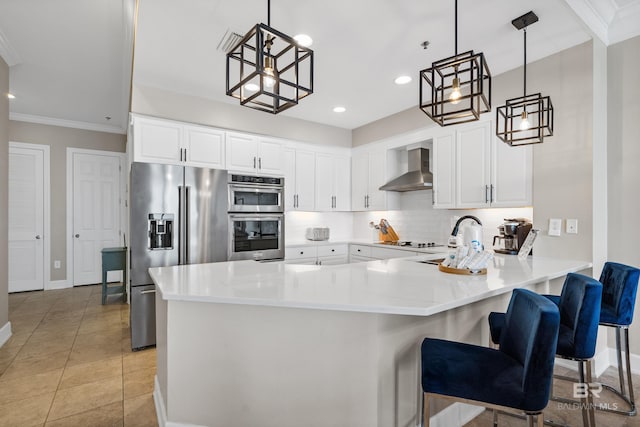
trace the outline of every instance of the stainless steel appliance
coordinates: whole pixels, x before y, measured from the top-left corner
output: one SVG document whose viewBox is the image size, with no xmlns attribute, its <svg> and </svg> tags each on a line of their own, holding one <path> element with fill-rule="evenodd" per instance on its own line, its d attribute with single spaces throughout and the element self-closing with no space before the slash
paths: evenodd
<svg viewBox="0 0 640 427">
<path fill-rule="evenodd" d="M 244 260 L 248 259 L 263 260 L 284 259 L 284 178 L 278 177 L 244 176 L 246 175 L 229 174 L 228 185 L 228 260 Z"/>
<path fill-rule="evenodd" d="M 522 218 L 516 218 L 512 219 L 505 219 L 505 222 L 498 227 L 500 234 L 493 237 L 494 252 L 505 254 L 517 254 L 525 241 L 532 227 L 531 223 L 528 219 Z"/>
<path fill-rule="evenodd" d="M 131 171 L 131 210 L 130 214 L 131 236 L 131 298 L 130 319 L 132 350 L 155 345 L 155 289 L 148 272 L 148 268 L 175 265 L 227 261 L 228 230 L 226 205 L 227 189 L 227 171 L 159 164 L 133 163 Z"/>
<path fill-rule="evenodd" d="M 229 239 L 228 247 L 229 249 L 229 260 L 244 260 L 248 259 L 261 260 L 265 260 L 284 259 L 284 214 L 232 214 L 228 215 Z"/>
<path fill-rule="evenodd" d="M 284 178 L 278 177 L 269 177 L 229 174 L 228 209 L 229 212 L 249 212 L 253 213 L 270 212 L 280 213 L 284 211 L 284 199 L 283 195 L 284 189 Z"/>
</svg>

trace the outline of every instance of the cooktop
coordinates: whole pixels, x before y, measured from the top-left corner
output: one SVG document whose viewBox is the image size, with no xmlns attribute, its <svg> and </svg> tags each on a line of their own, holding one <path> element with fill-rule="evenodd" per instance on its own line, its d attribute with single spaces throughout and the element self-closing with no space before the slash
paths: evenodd
<svg viewBox="0 0 640 427">
<path fill-rule="evenodd" d="M 399 246 L 417 248 L 429 248 L 444 247 L 445 245 L 432 242 L 423 242 L 401 241 L 395 242 L 379 242 L 379 244 L 387 245 L 392 246 Z"/>
</svg>

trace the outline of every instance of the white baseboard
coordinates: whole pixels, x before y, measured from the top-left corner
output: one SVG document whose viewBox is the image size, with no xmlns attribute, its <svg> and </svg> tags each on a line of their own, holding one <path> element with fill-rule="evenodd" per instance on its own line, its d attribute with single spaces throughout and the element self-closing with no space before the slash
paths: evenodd
<svg viewBox="0 0 640 427">
<path fill-rule="evenodd" d="M 632 373 L 636 374 L 640 374 L 640 356 L 632 353 L 630 355 L 630 361 L 631 369 Z M 616 367 L 618 366 L 617 359 L 616 348 L 608 348 L 608 354 L 610 365 Z M 623 363 L 625 363 L 624 352 L 622 356 L 623 358 Z"/>
<path fill-rule="evenodd" d="M 45 286 L 44 290 L 51 290 L 64 289 L 72 287 L 73 286 L 70 286 L 66 279 L 64 280 L 51 281 L 47 284 L 45 284 Z"/>
<path fill-rule="evenodd" d="M 207 427 L 193 424 L 185 423 L 172 422 L 167 419 L 167 413 L 163 398 L 161 392 L 157 376 L 157 374 L 154 378 L 154 390 L 153 395 L 156 411 L 157 419 L 159 427 Z"/>
<path fill-rule="evenodd" d="M 435 427 L 440 427 L 463 426 L 482 413 L 486 409 L 483 407 L 456 402 L 455 402 L 430 418 L 430 426 Z"/>
<path fill-rule="evenodd" d="M 0 347 L 2 347 L 9 339 L 12 335 L 11 322 L 8 321 L 5 325 L 0 328 Z"/>
<path fill-rule="evenodd" d="M 617 368 L 617 357 L 615 348 L 606 347 L 594 356 L 594 370 L 593 375 L 598 378 L 608 368 L 612 366 Z M 640 356 L 632 353 L 630 355 L 631 372 L 635 374 L 640 374 Z M 577 362 L 556 358 L 555 364 L 572 370 L 577 371 Z M 623 364 L 624 362 L 624 353 L 623 355 Z"/>
</svg>

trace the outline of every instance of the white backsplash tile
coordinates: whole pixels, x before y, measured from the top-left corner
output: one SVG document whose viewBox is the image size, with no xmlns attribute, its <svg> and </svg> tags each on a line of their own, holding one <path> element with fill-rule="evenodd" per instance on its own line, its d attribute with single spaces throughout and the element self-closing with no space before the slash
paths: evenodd
<svg viewBox="0 0 640 427">
<path fill-rule="evenodd" d="M 286 240 L 288 244 L 304 241 L 306 228 L 315 226 L 330 227 L 331 231 L 331 240 L 374 240 L 374 232 L 369 226 L 369 222 L 379 223 L 380 219 L 387 219 L 401 239 L 417 242 L 433 242 L 446 244 L 448 238 L 457 218 L 466 215 L 476 216 L 483 223 L 484 244 L 486 248 L 491 248 L 493 236 L 498 234 L 497 227 L 507 218 L 523 217 L 533 220 L 533 208 L 527 208 L 450 210 L 446 209 L 433 209 L 431 205 L 431 190 L 407 192 L 400 195 L 400 209 L 388 211 L 356 212 L 329 212 L 325 213 L 307 212 L 287 212 L 285 223 Z"/>
</svg>

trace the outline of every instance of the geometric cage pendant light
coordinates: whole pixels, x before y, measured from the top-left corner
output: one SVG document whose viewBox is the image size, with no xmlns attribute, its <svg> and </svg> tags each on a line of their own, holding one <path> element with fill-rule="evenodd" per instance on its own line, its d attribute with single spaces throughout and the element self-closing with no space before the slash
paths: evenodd
<svg viewBox="0 0 640 427">
<path fill-rule="evenodd" d="M 483 53 L 476 53 L 470 51 L 458 54 L 458 0 L 455 0 L 455 55 L 432 63 L 431 67 L 420 71 L 420 101 L 419 108 L 433 120 L 441 126 L 447 126 L 472 121 L 479 120 L 481 114 L 491 110 L 491 75 Z"/>
<path fill-rule="evenodd" d="M 528 26 L 538 21 L 538 17 L 531 11 L 515 19 L 511 23 L 519 30 L 524 29 L 524 85 L 523 96 L 506 100 L 505 105 L 498 107 L 496 111 L 496 134 L 499 139 L 511 146 L 529 145 L 543 142 L 545 137 L 553 136 L 553 106 L 549 96 L 542 97 L 541 93 L 527 94 L 526 89 L 526 67 L 527 63 L 526 58 L 527 45 L 526 38 Z"/>
<path fill-rule="evenodd" d="M 270 0 L 267 1 L 268 15 L 267 25 L 260 23 L 251 28 L 241 40 L 226 55 L 226 94 L 239 99 L 241 105 L 274 114 L 279 113 L 298 104 L 299 100 L 313 93 L 313 51 L 307 47 L 299 45 L 295 39 L 270 27 Z"/>
</svg>

